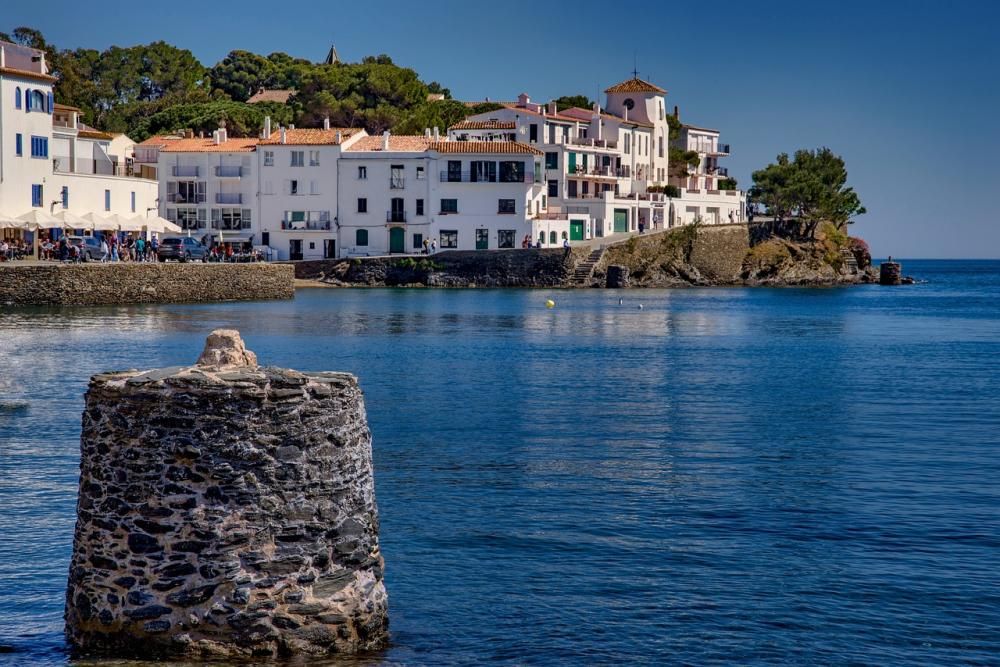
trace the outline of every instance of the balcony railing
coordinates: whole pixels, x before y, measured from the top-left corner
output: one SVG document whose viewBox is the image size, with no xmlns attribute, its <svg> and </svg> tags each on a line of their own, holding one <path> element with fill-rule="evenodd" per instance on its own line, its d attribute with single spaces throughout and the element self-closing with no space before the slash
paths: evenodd
<svg viewBox="0 0 1000 667">
<path fill-rule="evenodd" d="M 54 156 L 53 161 L 53 172 L 60 173 L 141 178 L 147 177 L 156 181 L 155 174 L 149 173 L 145 175 L 136 166 L 128 164 L 124 165 L 103 160 L 97 160 L 90 158 L 79 158 L 75 160 L 65 156 Z"/>
<path fill-rule="evenodd" d="M 176 177 L 199 177 L 199 166 L 172 166 L 172 175 Z"/>
<path fill-rule="evenodd" d="M 581 165 L 577 165 L 569 170 L 570 175 L 579 176 L 587 176 L 617 178 L 626 178 L 630 177 L 630 169 L 626 167 L 615 168 L 613 167 L 599 167 L 589 166 L 585 168 Z"/>
<path fill-rule="evenodd" d="M 588 138 L 577 137 L 570 139 L 570 144 L 580 146 L 586 146 L 602 148 L 615 149 L 617 148 L 618 142 L 604 139 Z"/>
<path fill-rule="evenodd" d="M 313 221 L 293 221 L 283 220 L 280 227 L 284 230 L 312 230 L 316 231 L 331 230 L 331 223 L 329 220 Z"/>
<path fill-rule="evenodd" d="M 215 176 L 221 178 L 239 178 L 243 176 L 243 168 L 239 166 L 220 165 L 215 167 Z"/>
<path fill-rule="evenodd" d="M 395 223 L 407 223 L 407 216 L 405 211 L 387 211 L 386 218 L 386 222 Z"/>
<path fill-rule="evenodd" d="M 728 168 L 724 167 L 708 167 L 705 172 L 710 175 L 715 175 L 724 177 L 728 177 Z"/>
<path fill-rule="evenodd" d="M 390 189 L 396 190 L 405 188 L 405 178 L 401 177 L 393 176 L 390 179 Z"/>
<path fill-rule="evenodd" d="M 721 143 L 717 145 L 716 151 L 710 151 L 720 155 L 728 155 L 730 152 L 730 144 L 721 144 Z"/>
<path fill-rule="evenodd" d="M 216 193 L 215 198 L 215 202 L 221 204 L 242 204 L 242 193 Z"/>
<path fill-rule="evenodd" d="M 192 204 L 202 203 L 206 202 L 206 196 L 203 192 L 198 194 L 192 193 L 168 193 L 167 200 L 169 203 Z"/>
<path fill-rule="evenodd" d="M 535 173 L 532 171 L 527 171 L 512 178 L 495 178 L 491 180 L 484 176 L 466 171 L 460 173 L 458 172 L 440 171 L 440 182 L 458 182 L 467 183 L 471 182 L 486 183 L 525 183 L 542 182 L 535 179 Z"/>
</svg>

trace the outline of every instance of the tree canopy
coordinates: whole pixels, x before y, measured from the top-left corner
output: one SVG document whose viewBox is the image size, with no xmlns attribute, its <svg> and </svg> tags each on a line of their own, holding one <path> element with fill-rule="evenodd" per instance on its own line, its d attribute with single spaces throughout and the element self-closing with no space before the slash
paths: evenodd
<svg viewBox="0 0 1000 667">
<path fill-rule="evenodd" d="M 785 153 L 778 155 L 775 162 L 752 174 L 754 184 L 749 193 L 753 201 L 763 203 L 776 219 L 783 220 L 793 216 L 815 225 L 821 222 L 829 222 L 839 227 L 850 222 L 852 217 L 866 212 L 853 188 L 847 186 L 847 172 L 844 160 L 826 147 L 816 150 L 797 150 L 792 159 Z"/>
<path fill-rule="evenodd" d="M 587 109 L 591 109 L 594 103 L 586 95 L 572 95 L 570 96 L 562 96 L 553 100 L 557 104 L 557 108 L 560 110 L 576 107 Z"/>
</svg>

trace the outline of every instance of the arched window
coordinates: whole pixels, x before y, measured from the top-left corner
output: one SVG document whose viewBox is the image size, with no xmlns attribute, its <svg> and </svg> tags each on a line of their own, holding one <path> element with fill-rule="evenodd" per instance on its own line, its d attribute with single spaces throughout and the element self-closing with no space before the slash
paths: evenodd
<svg viewBox="0 0 1000 667">
<path fill-rule="evenodd" d="M 562 240 L 567 240 L 568 236 L 566 231 L 561 232 L 561 236 Z"/>
<path fill-rule="evenodd" d="M 542 231 L 539 233 L 538 242 L 540 244 L 544 244 L 545 242 L 545 233 L 546 232 Z"/>
<path fill-rule="evenodd" d="M 557 232 L 553 230 L 554 231 L 550 231 L 549 238 L 549 242 L 550 244 L 554 244 L 558 243 Z"/>
<path fill-rule="evenodd" d="M 47 112 L 51 115 L 54 111 L 54 100 L 53 93 L 49 92 L 47 95 Z"/>
<path fill-rule="evenodd" d="M 24 96 L 24 108 L 26 112 L 30 112 L 31 108 L 31 89 L 26 88 Z"/>
<path fill-rule="evenodd" d="M 22 103 L 21 91 L 20 87 L 16 87 L 15 92 L 15 109 L 21 109 Z"/>
<path fill-rule="evenodd" d="M 356 232 L 356 246 L 368 246 L 368 230 L 362 229 L 358 229 Z"/>
<path fill-rule="evenodd" d="M 32 111 L 45 111 L 45 96 L 41 91 L 34 89 L 27 93 L 28 99 L 27 110 Z"/>
</svg>

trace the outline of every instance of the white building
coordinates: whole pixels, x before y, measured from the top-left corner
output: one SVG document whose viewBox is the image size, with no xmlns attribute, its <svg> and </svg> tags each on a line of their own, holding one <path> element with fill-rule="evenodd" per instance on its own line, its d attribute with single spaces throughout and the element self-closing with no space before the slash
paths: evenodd
<svg viewBox="0 0 1000 667">
<path fill-rule="evenodd" d="M 682 123 L 680 135 L 673 143 L 675 147 L 698 154 L 698 165 L 688 166 L 685 177 L 671 177 L 670 183 L 682 189 L 690 201 L 684 202 L 681 217 L 687 223 L 697 217 L 707 224 L 718 224 L 744 221 L 745 195 L 733 187 L 721 187 L 728 184 L 728 168 L 719 165 L 719 159 L 730 155 L 730 146 L 719 141 L 720 131 Z M 680 117 L 676 105 L 674 111 L 675 117 Z"/>
<path fill-rule="evenodd" d="M 156 208 L 157 183 L 136 173 L 127 155 L 113 151 L 127 152 L 130 141 L 125 137 L 102 133 L 85 126 L 79 119 L 80 110 L 55 103 L 52 87 L 56 79 L 48 74 L 44 52 L 0 41 L 0 213 L 15 217 L 37 208 L 52 213 L 64 210 L 77 214 L 96 213 L 100 215 L 117 214 L 126 217 L 144 216 Z M 6 236 L 21 235 L 18 231 L 8 229 L 3 232 Z M 54 237 L 62 230 L 50 230 Z"/>
<path fill-rule="evenodd" d="M 438 249 L 472 249 L 520 248 L 524 239 L 532 237 L 532 214 L 542 211 L 542 185 L 535 177 L 540 151 L 526 144 L 508 141 L 454 141 L 430 136 L 393 136 L 388 133 L 380 137 L 363 137 L 344 150 L 338 169 L 340 256 L 373 255 L 392 253 L 420 253 L 432 240 Z"/>
<path fill-rule="evenodd" d="M 281 128 L 272 133 L 268 119 L 256 152 L 260 191 L 260 229 L 259 244 L 271 248 L 273 259 L 317 259 L 338 257 L 337 219 L 338 211 L 338 162 L 342 151 L 366 135 L 364 131 L 352 128 L 330 128 L 327 120 L 323 129 Z"/>
</svg>

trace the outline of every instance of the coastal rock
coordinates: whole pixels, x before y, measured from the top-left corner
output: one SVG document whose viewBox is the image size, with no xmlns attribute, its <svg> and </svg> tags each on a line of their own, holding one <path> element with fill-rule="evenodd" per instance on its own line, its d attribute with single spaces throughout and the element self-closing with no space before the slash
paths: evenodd
<svg viewBox="0 0 1000 667">
<path fill-rule="evenodd" d="M 260 366 L 234 330 L 216 330 L 210 335 L 198 366 L 99 374 L 90 380 L 83 417 L 78 515 L 66 597 L 66 637 L 76 652 L 111 657 L 200 659 L 317 656 L 375 650 L 386 643 L 388 618 L 372 471 L 371 443 L 362 394 L 355 377 L 344 373 L 307 373 Z"/>
</svg>

